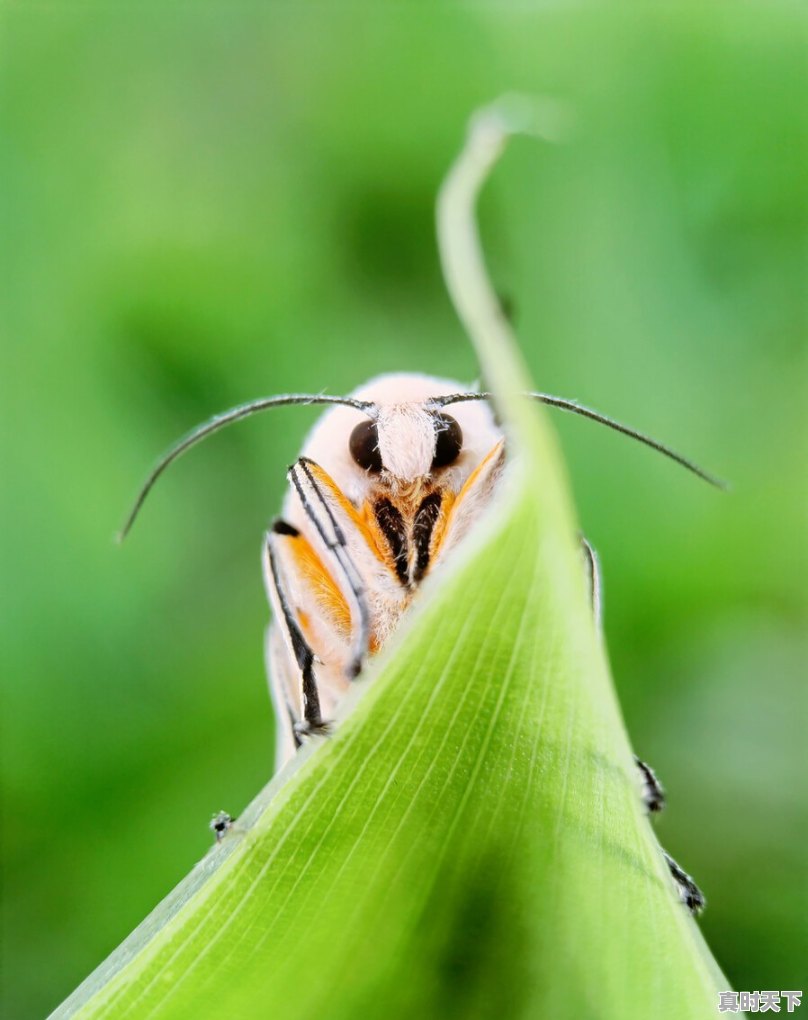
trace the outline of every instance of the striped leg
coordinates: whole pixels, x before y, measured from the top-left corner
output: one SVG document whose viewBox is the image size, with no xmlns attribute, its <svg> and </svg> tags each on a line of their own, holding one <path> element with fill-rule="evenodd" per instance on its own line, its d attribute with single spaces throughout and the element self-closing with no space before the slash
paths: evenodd
<svg viewBox="0 0 808 1020">
<path fill-rule="evenodd" d="M 301 457 L 289 470 L 289 478 L 299 498 L 304 511 L 314 526 L 320 538 L 338 566 L 353 600 L 358 624 L 353 653 L 347 671 L 348 678 L 353 679 L 360 673 L 370 646 L 370 614 L 363 580 L 349 549 L 345 533 L 338 519 L 338 504 L 341 495 L 328 475 L 312 459 Z"/>
<path fill-rule="evenodd" d="M 278 537 L 296 532 L 291 526 L 282 521 L 277 521 L 273 526 L 273 530 L 267 534 L 264 548 L 265 556 L 264 562 L 267 585 L 276 619 L 285 637 L 285 643 L 295 661 L 299 675 L 303 720 L 297 719 L 286 695 L 286 707 L 292 721 L 293 732 L 298 743 L 301 735 L 327 732 L 327 723 L 322 719 L 319 694 L 314 668 L 314 653 L 303 634 L 287 595 L 277 550 Z"/>
<path fill-rule="evenodd" d="M 669 871 L 676 885 L 680 900 L 694 916 L 699 914 L 706 906 L 706 900 L 702 892 L 694 881 L 663 848 L 662 853 Z M 658 813 L 665 807 L 665 792 L 653 769 L 635 754 L 634 761 L 640 777 L 643 803 L 650 815 Z M 594 549 L 584 536 L 581 537 L 591 596 L 591 604 L 596 623 L 600 630 L 602 622 L 602 586 L 599 559 Z"/>
</svg>

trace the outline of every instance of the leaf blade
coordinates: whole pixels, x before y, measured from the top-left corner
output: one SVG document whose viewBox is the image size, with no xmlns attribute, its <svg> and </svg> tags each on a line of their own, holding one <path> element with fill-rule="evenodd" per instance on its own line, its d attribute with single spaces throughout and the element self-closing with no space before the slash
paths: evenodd
<svg viewBox="0 0 808 1020">
<path fill-rule="evenodd" d="M 640 800 L 627 737 L 585 593 L 571 506 L 556 445 L 539 409 L 517 399 L 515 419 L 519 453 L 501 497 L 380 659 L 334 737 L 300 756 L 283 783 L 273 783 L 251 808 L 240 837 L 214 850 L 195 880 L 159 910 L 151 927 L 57 1011 L 56 1016 L 185 1018 L 208 1015 L 309 1017 L 493 1015 L 621 1018 L 712 1016 L 721 975 L 674 892 Z M 495 386 L 506 395 L 521 379 L 507 339 L 498 346 L 483 342 L 483 361 L 498 356 Z"/>
</svg>

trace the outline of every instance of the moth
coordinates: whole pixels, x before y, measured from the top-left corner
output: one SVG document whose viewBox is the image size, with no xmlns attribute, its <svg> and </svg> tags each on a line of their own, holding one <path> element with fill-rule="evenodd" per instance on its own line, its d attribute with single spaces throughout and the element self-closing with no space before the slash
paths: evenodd
<svg viewBox="0 0 808 1020">
<path fill-rule="evenodd" d="M 139 494 L 121 534 L 126 535 L 155 481 L 175 459 L 209 435 L 234 422 L 271 408 L 299 404 L 330 405 L 306 438 L 300 456 L 288 470 L 289 488 L 279 517 L 269 527 L 263 543 L 263 570 L 273 617 L 265 640 L 270 686 L 278 724 L 277 767 L 289 760 L 306 737 L 327 732 L 337 704 L 370 657 L 385 644 L 416 598 L 423 581 L 442 566 L 488 507 L 499 485 L 507 457 L 506 436 L 491 407 L 491 394 L 464 389 L 460 383 L 416 373 L 380 375 L 348 396 L 292 395 L 263 398 L 231 409 L 190 431 L 158 462 Z M 711 483 L 722 484 L 691 461 L 648 436 L 576 402 L 546 394 L 530 394 L 543 403 L 586 417 L 648 445 Z M 664 794 L 651 768 L 636 758 L 647 810 L 660 810 Z M 704 902 L 691 879 L 666 856 L 683 898 L 694 909 Z M 593 611 L 598 612 L 600 586 L 597 559 L 589 543 L 582 541 L 592 592 Z"/>
<path fill-rule="evenodd" d="M 236 819 L 223 809 L 213 815 L 209 823 L 209 828 L 214 834 L 217 843 L 221 842 L 227 833 L 232 829 Z"/>
</svg>

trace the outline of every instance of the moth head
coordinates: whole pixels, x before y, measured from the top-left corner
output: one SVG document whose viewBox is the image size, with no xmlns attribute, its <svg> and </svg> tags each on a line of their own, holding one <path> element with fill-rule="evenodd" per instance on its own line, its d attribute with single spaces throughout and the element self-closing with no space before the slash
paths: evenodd
<svg viewBox="0 0 808 1020">
<path fill-rule="evenodd" d="M 348 442 L 350 454 L 355 464 L 370 474 L 386 473 L 396 479 L 409 481 L 432 474 L 455 463 L 463 450 L 463 431 L 455 418 L 441 411 L 432 410 L 424 404 L 381 405 L 376 415 L 360 421 L 351 431 Z"/>
</svg>

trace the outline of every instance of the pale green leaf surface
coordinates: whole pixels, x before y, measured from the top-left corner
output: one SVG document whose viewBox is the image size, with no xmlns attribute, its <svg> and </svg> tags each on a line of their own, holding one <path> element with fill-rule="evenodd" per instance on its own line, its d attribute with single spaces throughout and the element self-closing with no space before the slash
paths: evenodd
<svg viewBox="0 0 808 1020">
<path fill-rule="evenodd" d="M 563 470 L 540 409 L 519 409 L 515 440 L 520 451 L 502 496 L 455 562 L 427 586 L 411 621 L 363 678 L 336 734 L 310 748 L 260 795 L 234 830 L 136 933 L 54 1015 L 115 1018 L 398 1017 L 706 1018 L 716 1015 L 717 990 L 728 986 L 674 889 L 641 803 L 630 749 L 587 598 Z M 506 338 L 494 350 L 477 339 L 481 360 L 498 394 L 512 393 L 521 381 Z"/>
</svg>

